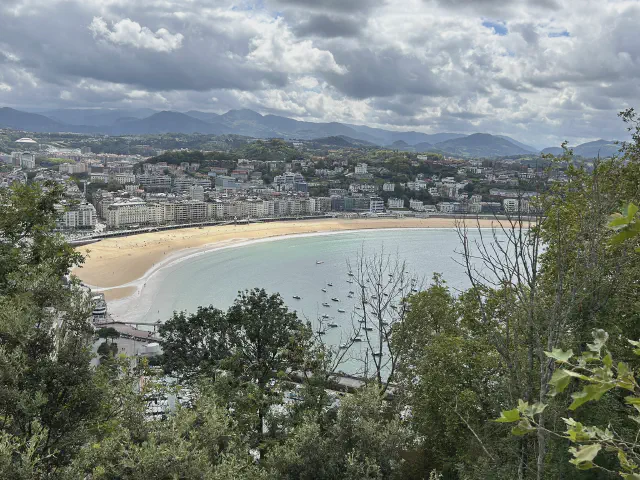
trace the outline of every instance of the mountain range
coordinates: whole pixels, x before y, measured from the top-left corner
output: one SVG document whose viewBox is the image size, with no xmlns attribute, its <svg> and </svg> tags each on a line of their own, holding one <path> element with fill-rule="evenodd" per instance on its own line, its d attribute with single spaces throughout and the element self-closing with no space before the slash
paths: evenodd
<svg viewBox="0 0 640 480">
<path fill-rule="evenodd" d="M 575 156 L 579 156 L 587 158 L 593 158 L 600 157 L 605 158 L 618 154 L 621 146 L 614 141 L 602 140 L 603 139 L 595 141 L 589 142 L 572 147 L 567 147 L 572 149 Z M 542 150 L 543 155 L 544 154 L 562 155 L 563 151 L 561 147 L 550 147 Z"/>
<path fill-rule="evenodd" d="M 454 133 L 427 134 L 413 131 L 394 131 L 371 127 L 334 122 L 322 123 L 301 121 L 277 115 L 264 115 L 248 109 L 231 110 L 223 115 L 193 110 L 184 113 L 172 111 L 157 111 L 149 109 L 62 109 L 31 113 L 5 107 L 0 109 L 0 128 L 11 128 L 33 132 L 46 133 L 62 132 L 116 135 L 136 135 L 169 133 L 234 134 L 256 138 L 279 138 L 305 140 L 323 139 L 320 143 L 338 146 L 362 146 L 375 145 L 388 147 L 399 150 L 417 152 L 436 152 L 469 157 L 491 157 L 536 154 L 540 151 L 506 136 L 477 133 L 469 135 Z M 613 142 L 601 140 L 578 146 L 574 151 L 576 155 L 596 156 L 599 149 L 609 151 Z M 542 152 L 562 150 L 546 149 Z"/>
</svg>

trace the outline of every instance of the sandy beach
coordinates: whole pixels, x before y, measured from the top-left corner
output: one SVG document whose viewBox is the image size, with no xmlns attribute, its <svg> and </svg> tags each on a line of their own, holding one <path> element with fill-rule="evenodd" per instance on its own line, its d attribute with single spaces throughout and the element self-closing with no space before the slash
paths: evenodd
<svg viewBox="0 0 640 480">
<path fill-rule="evenodd" d="M 291 221 L 218 226 L 163 231 L 131 236 L 106 239 L 94 244 L 80 247 L 76 249 L 87 257 L 84 265 L 75 269 L 73 273 L 88 285 L 104 292 L 107 300 L 117 300 L 135 294 L 137 282 L 176 259 L 197 252 L 242 243 L 253 240 L 299 234 L 390 228 L 455 228 L 455 218 L 414 218 L 398 219 L 384 218 L 382 219 L 327 219 L 300 221 Z M 497 220 L 487 219 L 480 219 L 480 226 L 489 228 L 497 224 Z M 476 226 L 476 220 L 472 220 L 470 226 Z"/>
</svg>

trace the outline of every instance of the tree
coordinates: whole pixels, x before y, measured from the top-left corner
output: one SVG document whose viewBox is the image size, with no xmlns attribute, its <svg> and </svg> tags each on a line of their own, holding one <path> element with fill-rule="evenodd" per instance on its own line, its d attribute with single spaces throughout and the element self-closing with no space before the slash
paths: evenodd
<svg viewBox="0 0 640 480">
<path fill-rule="evenodd" d="M 377 479 L 408 478 L 404 473 L 405 462 L 404 456 L 411 444 L 412 436 L 398 413 L 393 411 L 383 400 L 377 387 L 370 387 L 354 395 L 343 399 L 335 414 L 335 419 L 326 424 L 318 419 L 317 415 L 309 415 L 305 422 L 295 428 L 282 444 L 273 448 L 266 457 L 266 468 L 273 474 L 274 478 L 293 479 Z"/>
<path fill-rule="evenodd" d="M 289 374 L 305 367 L 311 343 L 311 328 L 300 321 L 294 312 L 289 312 L 279 294 L 268 295 L 262 288 L 241 292 L 226 314 L 213 308 L 201 309 L 194 315 L 177 314 L 160 329 L 164 351 L 163 360 L 166 372 L 174 372 L 195 379 L 205 376 L 214 380 L 217 391 L 235 410 L 241 424 L 253 429 L 256 445 L 260 444 L 268 426 L 267 417 L 271 405 L 282 398 L 281 381 L 287 379 Z"/>
<path fill-rule="evenodd" d="M 365 377 L 372 377 L 381 389 L 383 395 L 393 381 L 397 365 L 401 354 L 390 341 L 393 329 L 403 321 L 407 313 L 406 298 L 418 288 L 417 279 L 409 274 L 407 266 L 397 255 L 389 255 L 383 250 L 368 257 L 363 250 L 358 255 L 354 265 L 348 264 L 349 270 L 355 283 L 358 307 L 353 315 L 353 333 L 348 343 L 351 349 L 356 339 L 364 339 L 364 358 L 360 358 L 362 365 L 362 372 Z"/>
<path fill-rule="evenodd" d="M 60 186 L 46 184 L 46 190 L 36 185 L 0 189 L 0 433 L 4 441 L 3 448 L 15 449 L 6 458 L 11 458 L 9 472 L 36 465 L 38 470 L 48 474 L 67 463 L 86 440 L 88 432 L 100 415 L 103 393 L 90 366 L 91 306 L 89 297 L 74 279 L 67 276 L 72 265 L 82 263 L 82 258 L 58 235 L 53 233 L 57 213 L 54 207 L 63 193 Z"/>
</svg>

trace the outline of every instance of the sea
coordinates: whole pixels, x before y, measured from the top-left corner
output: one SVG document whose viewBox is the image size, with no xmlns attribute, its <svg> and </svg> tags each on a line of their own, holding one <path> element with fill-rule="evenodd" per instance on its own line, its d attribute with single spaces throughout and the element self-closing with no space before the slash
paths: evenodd
<svg viewBox="0 0 640 480">
<path fill-rule="evenodd" d="M 247 244 L 197 253 L 173 262 L 146 279 L 144 286 L 135 296 L 115 303 L 109 308 L 118 320 L 154 323 L 166 321 L 176 311 L 195 312 L 199 306 L 213 306 L 223 310 L 230 307 L 242 289 L 263 288 L 270 293 L 279 293 L 290 310 L 296 311 L 300 317 L 312 323 L 314 329 L 321 326 L 319 319 L 323 316 L 339 327 L 327 329 L 322 338 L 327 344 L 337 347 L 353 333 L 355 307 L 358 297 L 349 298 L 349 291 L 355 289 L 348 274 L 354 261 L 361 255 L 370 257 L 381 252 L 406 263 L 408 272 L 417 279 L 421 289 L 427 287 L 434 273 L 440 273 L 454 294 L 471 286 L 461 263 L 462 246 L 456 230 L 444 228 L 402 228 L 298 235 L 252 241 Z M 471 245 L 480 238 L 478 231 L 470 230 L 469 235 Z M 495 240 L 505 241 L 499 233 Z M 477 263 L 476 267 L 481 270 L 483 266 Z"/>
</svg>

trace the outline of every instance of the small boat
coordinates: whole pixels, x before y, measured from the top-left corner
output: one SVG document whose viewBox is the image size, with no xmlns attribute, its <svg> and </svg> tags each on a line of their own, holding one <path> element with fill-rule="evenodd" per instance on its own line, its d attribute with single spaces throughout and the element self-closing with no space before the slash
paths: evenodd
<svg viewBox="0 0 640 480">
<path fill-rule="evenodd" d="M 338 326 L 338 324 L 336 323 L 329 323 L 326 325 L 330 328 L 337 328 Z"/>
<path fill-rule="evenodd" d="M 374 295 L 370 297 L 372 298 L 371 299 L 375 300 L 379 298 L 375 295 Z"/>
<path fill-rule="evenodd" d="M 347 280 L 347 283 L 351 284 L 355 283 L 351 280 Z"/>
<path fill-rule="evenodd" d="M 355 275 L 351 272 L 348 272 L 348 276 L 352 277 Z"/>
<path fill-rule="evenodd" d="M 353 291 L 348 291 L 350 292 L 348 293 L 352 295 L 356 293 Z"/>
<path fill-rule="evenodd" d="M 331 300 L 335 302 L 339 302 L 340 301 L 337 297 L 333 297 Z"/>
<path fill-rule="evenodd" d="M 351 339 L 353 340 L 351 341 L 356 342 L 362 342 L 362 338 L 358 336 Z"/>
<path fill-rule="evenodd" d="M 293 298 L 297 300 L 300 300 L 301 298 L 300 296 L 296 295 L 294 295 Z"/>
<path fill-rule="evenodd" d="M 347 312 L 343 309 L 338 309 L 338 312 L 340 313 L 344 313 Z"/>
<path fill-rule="evenodd" d="M 322 330 L 318 330 L 316 333 L 319 335 L 325 335 L 326 333 L 326 331 Z"/>
<path fill-rule="evenodd" d="M 390 325 L 389 322 L 383 321 L 382 324 L 384 326 L 388 326 Z"/>
<path fill-rule="evenodd" d="M 330 304 L 329 304 L 325 302 L 321 304 L 325 307 L 330 307 Z"/>
<path fill-rule="evenodd" d="M 377 357 L 381 357 L 382 355 L 382 353 L 380 352 L 374 352 L 373 351 L 372 356 Z"/>
<path fill-rule="evenodd" d="M 328 286 L 332 287 L 334 285 L 331 283 L 327 283 L 327 287 Z"/>
<path fill-rule="evenodd" d="M 397 310 L 397 306 L 393 305 L 391 305 L 391 307 L 393 310 Z"/>
<path fill-rule="evenodd" d="M 366 320 L 365 319 L 361 319 L 357 321 L 360 323 L 366 323 Z"/>
<path fill-rule="evenodd" d="M 324 288 L 320 290 L 322 290 L 322 291 L 326 293 L 328 291 Z"/>
<path fill-rule="evenodd" d="M 324 316 L 323 314 L 321 318 L 323 319 L 327 319 L 331 318 L 329 316 L 325 314 Z"/>
<path fill-rule="evenodd" d="M 418 291 L 417 289 L 413 288 L 412 287 L 412 292 L 415 293 L 419 292 Z"/>
<path fill-rule="evenodd" d="M 355 306 L 356 311 L 357 310 L 361 310 L 363 308 L 359 306 Z"/>
<path fill-rule="evenodd" d="M 354 298 L 353 295 L 348 295 L 347 298 Z"/>
<path fill-rule="evenodd" d="M 324 263 L 324 261 L 316 261 L 316 264 L 319 265 Z"/>
<path fill-rule="evenodd" d="M 383 293 L 383 296 L 388 297 L 388 293 Z"/>
<path fill-rule="evenodd" d="M 363 327 L 363 330 L 368 331 L 373 331 L 373 328 L 371 327 Z"/>
<path fill-rule="evenodd" d="M 342 349 L 346 349 L 350 346 L 348 344 L 344 343 L 342 344 L 340 344 L 339 348 Z"/>
<path fill-rule="evenodd" d="M 388 275 L 389 277 L 393 277 L 393 274 L 389 273 Z"/>
</svg>

